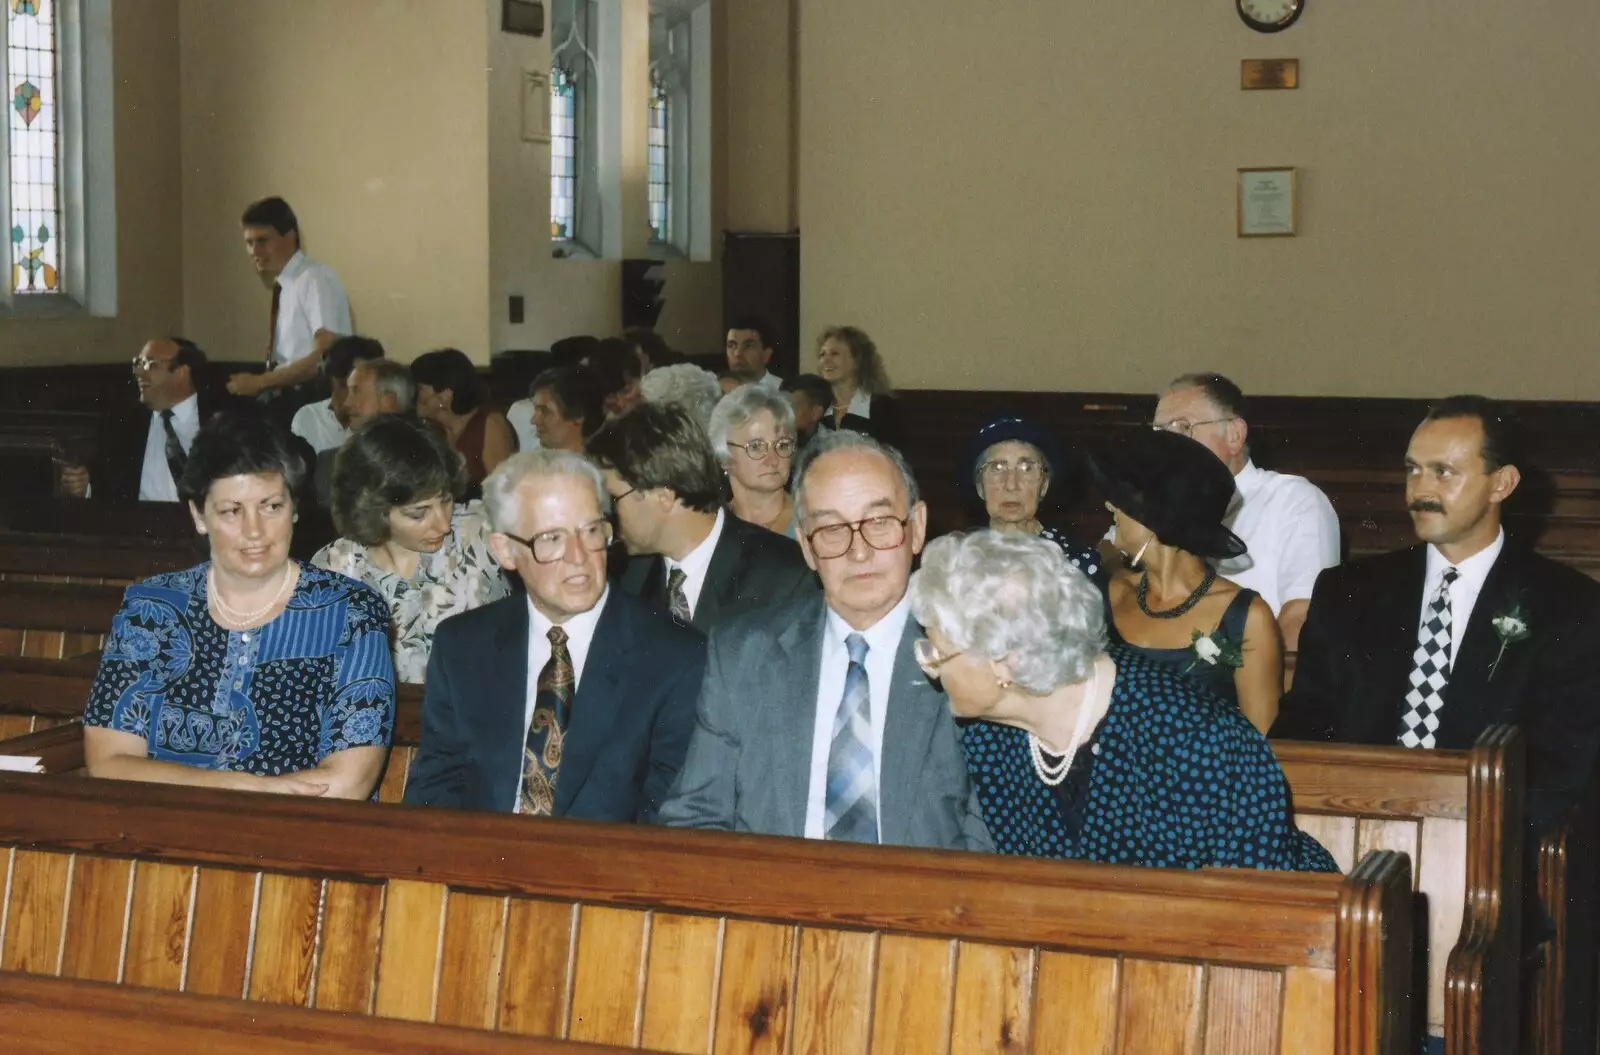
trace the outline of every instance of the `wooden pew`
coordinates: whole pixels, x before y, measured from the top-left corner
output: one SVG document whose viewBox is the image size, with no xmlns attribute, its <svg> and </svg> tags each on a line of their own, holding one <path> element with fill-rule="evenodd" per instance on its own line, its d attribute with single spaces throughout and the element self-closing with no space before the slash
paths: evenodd
<svg viewBox="0 0 1600 1055">
<path fill-rule="evenodd" d="M 484 1031 L 267 1005 L 235 999 L 172 994 L 99 983 L 0 972 L 0 1030 L 9 1050 L 37 1055 L 82 1055 L 93 1052 L 115 1052 L 119 1055 L 213 1055 L 218 1052 L 247 1050 L 254 1055 L 618 1055 L 635 1049 L 535 1038 L 504 1036 Z"/>
<path fill-rule="evenodd" d="M 52 659 L 68 658 L 99 651 L 122 599 L 123 588 L 116 586 L 69 583 L 52 583 L 0 581 L 0 656 L 19 656 Z"/>
<path fill-rule="evenodd" d="M 364 805 L 93 781 L 0 775 L 0 847 L 10 848 L 0 969 L 274 1003 L 672 1051 L 1059 1051 L 1254 1053 L 1395 1053 L 1407 1052 L 1411 910 L 1409 864 L 1401 854 L 1373 853 L 1349 877 L 1237 871 L 1201 874 Z"/>
<path fill-rule="evenodd" d="M 127 584 L 160 573 L 191 567 L 204 559 L 199 549 L 187 541 L 176 542 L 118 538 L 95 535 L 66 535 L 19 532 L 0 532 L 0 579 L 45 575 L 65 581 Z"/>
<path fill-rule="evenodd" d="M 98 655 L 66 659 L 49 659 L 0 655 L 0 740 L 46 728 L 82 716 L 99 662 Z"/>
</svg>

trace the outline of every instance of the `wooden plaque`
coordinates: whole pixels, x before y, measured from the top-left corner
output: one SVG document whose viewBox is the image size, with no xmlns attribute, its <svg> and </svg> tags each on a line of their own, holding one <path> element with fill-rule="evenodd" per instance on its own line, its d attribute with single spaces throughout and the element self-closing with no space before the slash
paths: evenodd
<svg viewBox="0 0 1600 1055">
<path fill-rule="evenodd" d="M 1298 59 L 1246 59 L 1241 61 L 1241 86 L 1242 90 L 1293 89 L 1298 88 Z"/>
</svg>

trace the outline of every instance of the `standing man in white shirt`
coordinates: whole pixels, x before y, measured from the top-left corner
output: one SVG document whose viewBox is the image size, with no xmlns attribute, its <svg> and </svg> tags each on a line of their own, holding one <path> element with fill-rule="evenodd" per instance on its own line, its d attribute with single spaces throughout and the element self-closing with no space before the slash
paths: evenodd
<svg viewBox="0 0 1600 1055">
<path fill-rule="evenodd" d="M 726 347 L 729 375 L 739 384 L 759 384 L 773 391 L 779 391 L 783 380 L 766 369 L 774 351 L 774 339 L 771 326 L 763 319 L 753 316 L 735 318 L 727 331 Z"/>
<path fill-rule="evenodd" d="M 297 217 L 283 198 L 270 197 L 250 204 L 241 217 L 245 243 L 257 273 L 270 283 L 272 294 L 265 373 L 236 373 L 228 382 L 228 390 L 236 395 L 253 396 L 272 403 L 286 421 L 301 406 L 322 397 L 319 369 L 324 354 L 335 338 L 352 332 L 350 305 L 343 286 L 330 268 L 306 256 L 301 249 Z"/>
<path fill-rule="evenodd" d="M 1240 500 L 1226 524 L 1249 548 L 1244 556 L 1220 563 L 1219 572 L 1239 586 L 1255 590 L 1269 604 L 1278 620 L 1286 651 L 1296 650 L 1318 573 L 1339 563 L 1339 528 L 1336 514 L 1328 498 L 1306 478 L 1259 469 L 1250 461 L 1244 395 L 1234 383 L 1218 373 L 1194 373 L 1176 378 L 1160 396 L 1153 423 L 1155 427 L 1189 436 L 1212 451 L 1233 472 Z"/>
</svg>

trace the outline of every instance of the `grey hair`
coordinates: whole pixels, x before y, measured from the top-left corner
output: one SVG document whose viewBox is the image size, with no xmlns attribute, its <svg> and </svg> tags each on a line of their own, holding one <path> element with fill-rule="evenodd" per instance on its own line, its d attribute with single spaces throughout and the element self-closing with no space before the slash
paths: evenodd
<svg viewBox="0 0 1600 1055">
<path fill-rule="evenodd" d="M 721 398 L 712 413 L 708 430 L 713 453 L 723 467 L 729 463 L 731 456 L 728 446 L 729 435 L 764 410 L 772 413 L 777 431 L 793 437 L 795 432 L 795 417 L 792 401 L 783 393 L 753 383 L 739 386 Z"/>
<path fill-rule="evenodd" d="M 408 413 L 413 410 L 415 399 L 415 385 L 409 369 L 395 360 L 381 359 L 361 360 L 354 366 L 372 372 L 374 387 L 380 396 L 387 394 L 395 399 L 397 413 Z"/>
<path fill-rule="evenodd" d="M 888 460 L 898 473 L 907 494 L 908 511 L 920 501 L 920 492 L 915 478 L 906 460 L 898 450 L 867 435 L 850 430 L 832 430 L 820 429 L 805 449 L 795 470 L 793 492 L 797 514 L 803 523 L 806 517 L 804 494 L 805 479 L 813 465 L 824 455 L 841 450 L 865 450 L 875 452 Z"/>
<path fill-rule="evenodd" d="M 684 409 L 708 432 L 712 413 L 722 394 L 721 386 L 715 374 L 689 363 L 654 368 L 640 380 L 640 395 L 647 402 L 676 404 Z"/>
<path fill-rule="evenodd" d="M 912 613 L 921 625 L 937 629 L 958 650 L 1012 664 L 1014 682 L 1030 694 L 1045 695 L 1067 684 L 1082 682 L 1091 674 L 1094 661 L 1106 648 L 1107 636 L 1100 592 L 1086 576 L 1071 564 L 1058 546 L 1037 536 L 981 530 L 967 534 L 955 533 L 932 541 L 924 552 L 920 569 L 911 578 L 908 591 Z"/>
<path fill-rule="evenodd" d="M 600 511 L 604 515 L 610 515 L 612 508 L 611 496 L 605 487 L 602 473 L 589 459 L 578 453 L 562 449 L 541 449 L 513 454 L 501 462 L 482 482 L 483 500 L 491 527 L 501 533 L 513 533 L 518 529 L 519 511 L 515 493 L 527 478 L 566 476 L 580 478 L 592 484 Z"/>
</svg>

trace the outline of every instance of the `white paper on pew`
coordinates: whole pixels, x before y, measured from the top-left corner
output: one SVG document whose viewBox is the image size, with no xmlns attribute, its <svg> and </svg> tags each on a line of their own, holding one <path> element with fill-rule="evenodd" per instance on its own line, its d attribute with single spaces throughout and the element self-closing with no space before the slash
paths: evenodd
<svg viewBox="0 0 1600 1055">
<path fill-rule="evenodd" d="M 42 758 L 35 756 L 18 756 L 0 755 L 0 771 L 31 773 L 43 773 Z"/>
</svg>

